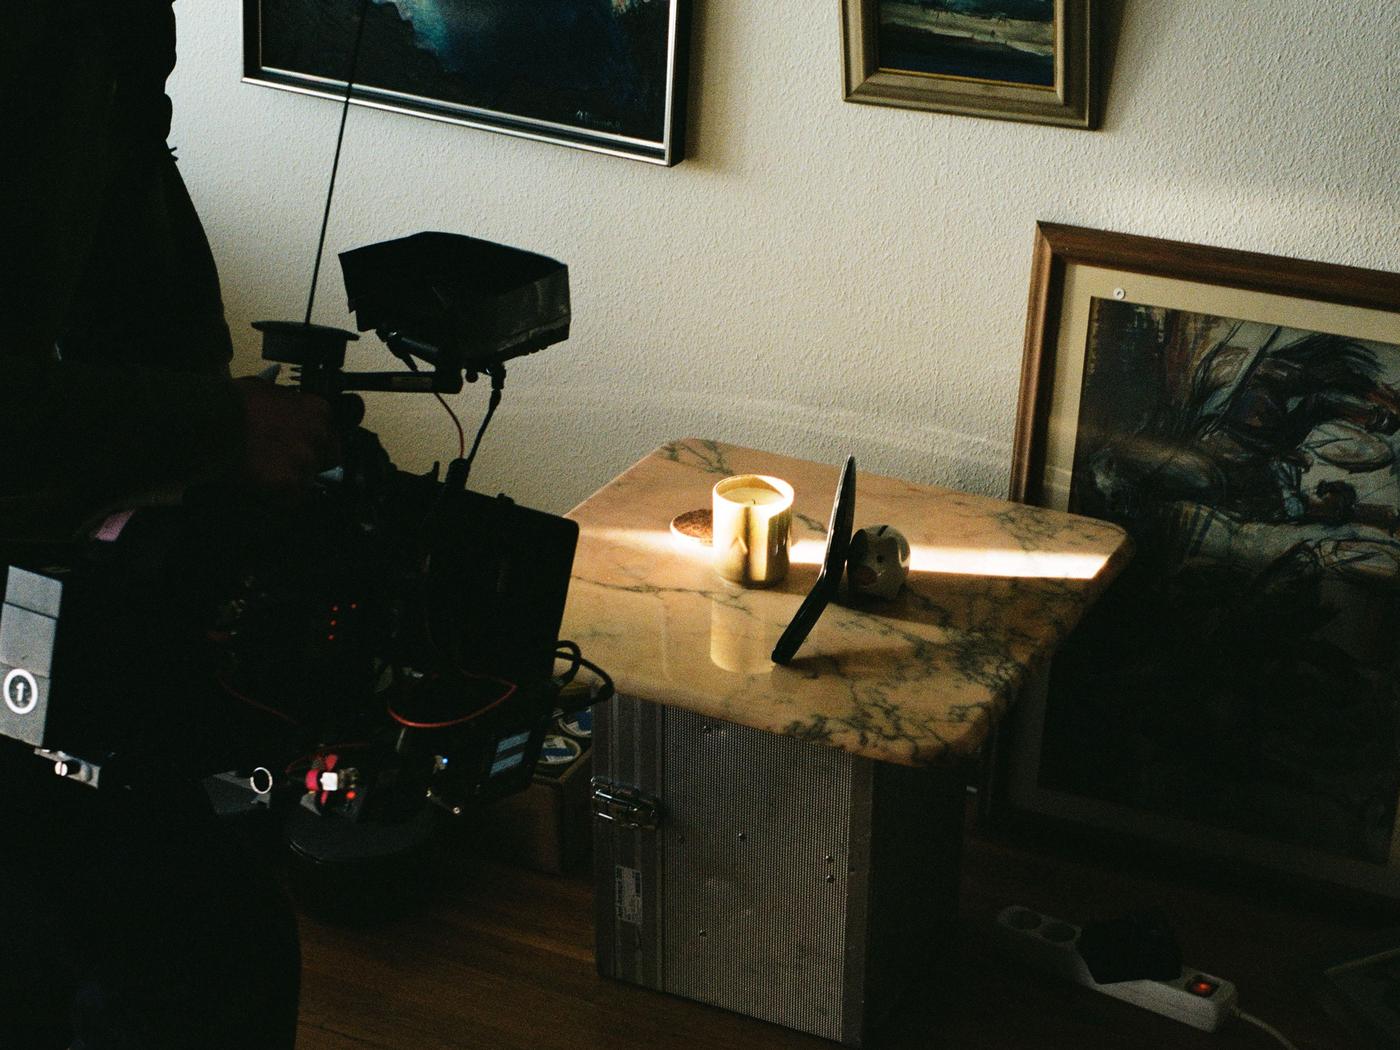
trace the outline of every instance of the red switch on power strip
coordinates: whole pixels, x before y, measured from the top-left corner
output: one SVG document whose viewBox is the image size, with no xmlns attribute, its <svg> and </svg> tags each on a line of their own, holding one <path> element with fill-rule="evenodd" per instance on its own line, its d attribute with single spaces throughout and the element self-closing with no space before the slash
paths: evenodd
<svg viewBox="0 0 1400 1050">
<path fill-rule="evenodd" d="M 1218 988 L 1217 984 L 1202 975 L 1198 975 L 1186 984 L 1186 990 L 1195 995 L 1206 998 L 1210 997 Z"/>
</svg>

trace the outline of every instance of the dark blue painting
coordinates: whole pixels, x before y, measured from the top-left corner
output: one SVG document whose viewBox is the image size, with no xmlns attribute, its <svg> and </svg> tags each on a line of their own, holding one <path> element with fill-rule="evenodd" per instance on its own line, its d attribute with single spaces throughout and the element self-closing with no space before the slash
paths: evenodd
<svg viewBox="0 0 1400 1050">
<path fill-rule="evenodd" d="M 879 0 L 878 66 L 882 70 L 1034 87 L 1055 88 L 1056 0 Z"/>
<path fill-rule="evenodd" d="M 685 51 L 682 0 L 389 0 L 249 0 L 246 48 L 249 79 L 272 85 L 332 93 L 349 78 L 359 18 L 366 19 L 354 76 L 356 100 L 535 138 L 672 164 L 681 157 Z"/>
</svg>

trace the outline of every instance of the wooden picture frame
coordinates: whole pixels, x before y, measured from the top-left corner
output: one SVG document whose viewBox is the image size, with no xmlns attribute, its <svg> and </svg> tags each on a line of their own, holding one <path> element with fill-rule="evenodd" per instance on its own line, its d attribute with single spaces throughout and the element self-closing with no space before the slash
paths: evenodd
<svg viewBox="0 0 1400 1050">
<path fill-rule="evenodd" d="M 667 166 L 684 158 L 690 0 L 590 0 L 589 5 L 520 5 L 511 0 L 417 0 L 410 5 L 357 0 L 244 0 L 244 82 L 341 101 L 353 76 L 352 103 Z M 357 61 L 355 44 L 362 14 L 366 21 Z"/>
<path fill-rule="evenodd" d="M 844 97 L 847 101 L 1089 129 L 1097 127 L 1097 32 L 1095 28 L 1095 0 L 999 0 L 994 4 L 975 0 L 842 0 L 842 37 Z"/>
<path fill-rule="evenodd" d="M 1135 559 L 1015 713 L 1000 748 L 995 808 L 1124 836 L 1177 855 L 1247 864 L 1376 896 L 1400 899 L 1400 677 L 1400 310 L 1400 274 L 1043 223 L 1037 226 L 1012 471 L 1011 498 L 1116 521 L 1136 543 Z"/>
</svg>

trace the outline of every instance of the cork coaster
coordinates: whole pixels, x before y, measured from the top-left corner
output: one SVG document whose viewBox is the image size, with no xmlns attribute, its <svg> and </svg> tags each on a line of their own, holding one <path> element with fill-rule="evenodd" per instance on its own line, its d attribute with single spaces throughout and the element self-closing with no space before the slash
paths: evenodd
<svg viewBox="0 0 1400 1050">
<path fill-rule="evenodd" d="M 712 512 L 710 508 L 703 508 L 688 511 L 676 516 L 671 520 L 670 527 L 672 534 L 682 541 L 699 546 L 712 546 Z"/>
</svg>

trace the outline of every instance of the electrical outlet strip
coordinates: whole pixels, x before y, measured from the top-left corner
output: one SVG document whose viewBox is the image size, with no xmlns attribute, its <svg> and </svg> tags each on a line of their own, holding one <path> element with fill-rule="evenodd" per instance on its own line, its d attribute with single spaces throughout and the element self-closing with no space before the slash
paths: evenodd
<svg viewBox="0 0 1400 1050">
<path fill-rule="evenodd" d="M 1237 991 L 1233 983 L 1187 966 L 1174 980 L 1136 980 L 1101 984 L 1095 981 L 1077 947 L 1081 927 L 1019 906 L 1009 906 L 999 913 L 993 927 L 998 941 L 1011 953 L 1029 965 L 1097 991 L 1205 1031 L 1216 1032 L 1237 1010 Z"/>
</svg>

